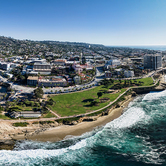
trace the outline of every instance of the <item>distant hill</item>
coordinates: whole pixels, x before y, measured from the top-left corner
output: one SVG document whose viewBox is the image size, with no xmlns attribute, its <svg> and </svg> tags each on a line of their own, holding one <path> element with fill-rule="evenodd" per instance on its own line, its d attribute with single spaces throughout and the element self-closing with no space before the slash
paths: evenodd
<svg viewBox="0 0 166 166">
<path fill-rule="evenodd" d="M 48 40 L 40 41 L 26 40 L 22 40 L 16 39 L 9 37 L 0 36 L 0 45 L 9 44 L 14 44 L 23 43 L 21 44 L 25 43 L 26 45 L 27 41 L 29 44 L 30 42 L 35 43 L 49 44 L 54 45 L 67 45 L 80 46 L 89 47 L 89 45 L 93 47 L 105 47 L 104 45 L 100 44 L 94 44 L 79 42 L 68 42 L 64 41 L 66 42 L 58 41 L 52 41 Z"/>
</svg>

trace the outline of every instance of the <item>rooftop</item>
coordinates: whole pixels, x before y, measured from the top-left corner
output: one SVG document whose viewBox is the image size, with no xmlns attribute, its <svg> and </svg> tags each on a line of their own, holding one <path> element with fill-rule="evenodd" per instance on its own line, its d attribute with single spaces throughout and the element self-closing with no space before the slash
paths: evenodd
<svg viewBox="0 0 166 166">
<path fill-rule="evenodd" d="M 38 76 L 28 76 L 27 80 L 38 80 Z"/>
<path fill-rule="evenodd" d="M 34 65 L 50 65 L 50 63 L 44 62 L 35 62 Z"/>
</svg>

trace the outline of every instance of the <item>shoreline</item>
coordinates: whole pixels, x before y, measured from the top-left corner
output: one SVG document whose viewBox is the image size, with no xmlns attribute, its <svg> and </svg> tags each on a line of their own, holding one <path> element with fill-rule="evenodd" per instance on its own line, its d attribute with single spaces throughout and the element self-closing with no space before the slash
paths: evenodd
<svg viewBox="0 0 166 166">
<path fill-rule="evenodd" d="M 100 127 L 105 125 L 106 124 L 119 117 L 122 115 L 123 111 L 134 98 L 135 97 L 133 97 L 126 99 L 121 105 L 119 108 L 113 108 L 108 115 L 98 117 L 97 120 L 89 122 L 82 122 L 75 125 L 63 125 L 55 127 L 52 127 L 46 130 L 34 135 L 26 137 L 23 135 L 17 135 L 12 139 L 16 140 L 22 140 L 26 139 L 29 140 L 45 142 L 48 141 L 53 142 L 60 141 L 66 138 L 66 137 L 79 136 L 87 132 L 89 132 L 93 130 L 97 127 Z"/>
<path fill-rule="evenodd" d="M 79 136 L 83 134 L 94 130 L 95 128 L 104 126 L 105 125 L 110 122 L 119 117 L 123 114 L 124 109 L 127 108 L 129 103 L 134 100 L 135 97 L 131 96 L 133 95 L 128 95 L 125 100 L 120 102 L 119 105 L 120 107 L 116 108 L 114 107 L 109 110 L 109 114 L 107 115 L 91 116 L 96 120 L 90 121 L 84 121 L 80 122 L 75 125 L 71 125 L 59 124 L 56 122 L 52 125 L 41 126 L 37 124 L 34 125 L 32 121 L 29 126 L 25 127 L 14 127 L 11 122 L 0 122 L 0 150 L 13 150 L 15 145 L 16 141 L 28 140 L 44 142 L 50 141 L 48 142 L 55 142 L 63 140 L 70 137 Z"/>
</svg>

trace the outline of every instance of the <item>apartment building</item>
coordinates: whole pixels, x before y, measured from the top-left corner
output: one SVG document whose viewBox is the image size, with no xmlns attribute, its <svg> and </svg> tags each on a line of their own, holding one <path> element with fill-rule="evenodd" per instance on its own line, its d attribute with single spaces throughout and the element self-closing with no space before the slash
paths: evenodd
<svg viewBox="0 0 166 166">
<path fill-rule="evenodd" d="M 38 86 L 40 86 L 44 87 L 42 86 L 47 87 L 62 87 L 67 86 L 67 82 L 66 79 L 62 78 L 64 77 L 56 76 L 48 76 L 46 77 L 39 77 L 38 82 Z"/>
<path fill-rule="evenodd" d="M 51 72 L 51 64 L 49 63 L 43 62 L 39 62 L 41 63 L 34 63 L 33 70 L 35 72 L 37 72 L 41 74 L 50 74 Z"/>
<path fill-rule="evenodd" d="M 152 54 L 146 54 L 144 57 L 144 68 L 146 69 L 150 69 L 155 70 L 162 67 L 162 58 L 161 54 L 154 54 L 156 55 Z"/>
</svg>

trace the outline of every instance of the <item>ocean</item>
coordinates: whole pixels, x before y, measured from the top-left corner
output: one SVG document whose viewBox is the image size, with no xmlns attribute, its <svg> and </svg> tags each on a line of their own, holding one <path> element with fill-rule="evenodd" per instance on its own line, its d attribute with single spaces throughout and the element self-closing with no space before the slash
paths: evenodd
<svg viewBox="0 0 166 166">
<path fill-rule="evenodd" d="M 152 45 L 148 46 L 127 46 L 131 48 L 135 48 L 146 49 L 153 50 L 166 51 L 166 45 L 162 45 L 154 46 L 156 45 Z"/>
<path fill-rule="evenodd" d="M 49 142 L 21 141 L 16 143 L 14 150 L 0 150 L 0 165 L 6 166 L 152 166 L 159 165 L 166 166 L 166 91 L 161 92 L 150 93 L 136 97 L 128 106 L 120 117 L 108 123 L 104 126 L 93 130 L 80 136 L 70 137 L 66 138 L 65 140 L 53 143 Z"/>
<path fill-rule="evenodd" d="M 126 48 L 124 47 L 129 48 L 144 49 L 155 50 L 162 51 L 166 51 L 166 45 L 155 45 L 157 46 L 153 45 L 148 45 L 150 46 L 107 46 L 110 47 L 123 47 Z"/>
</svg>

